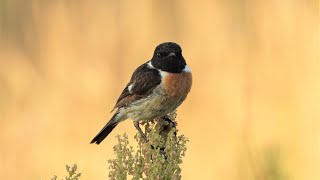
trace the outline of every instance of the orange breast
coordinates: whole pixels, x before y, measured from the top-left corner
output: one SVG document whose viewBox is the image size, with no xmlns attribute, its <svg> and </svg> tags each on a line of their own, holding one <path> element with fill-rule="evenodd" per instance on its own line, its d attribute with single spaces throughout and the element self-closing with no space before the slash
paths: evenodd
<svg viewBox="0 0 320 180">
<path fill-rule="evenodd" d="M 168 73 L 164 78 L 164 87 L 166 94 L 170 95 L 168 96 L 182 97 L 186 96 L 189 92 L 191 88 L 192 82 L 192 76 L 190 72 L 184 72 L 176 74 L 174 73 Z"/>
</svg>

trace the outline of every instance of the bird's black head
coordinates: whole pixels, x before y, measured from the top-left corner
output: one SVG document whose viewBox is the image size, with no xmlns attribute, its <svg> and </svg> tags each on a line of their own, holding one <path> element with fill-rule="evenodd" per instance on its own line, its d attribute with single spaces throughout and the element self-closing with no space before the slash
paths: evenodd
<svg viewBox="0 0 320 180">
<path fill-rule="evenodd" d="M 172 73 L 180 73 L 184 69 L 186 65 L 186 61 L 184 59 L 182 55 L 182 51 L 181 47 L 177 44 L 172 42 L 166 42 L 157 46 L 155 50 L 152 58 L 151 61 L 152 66 L 163 71 L 169 72 Z"/>
</svg>

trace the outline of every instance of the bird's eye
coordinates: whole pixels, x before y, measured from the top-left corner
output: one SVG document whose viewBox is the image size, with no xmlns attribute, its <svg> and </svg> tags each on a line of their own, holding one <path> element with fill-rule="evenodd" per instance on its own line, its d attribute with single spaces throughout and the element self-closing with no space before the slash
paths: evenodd
<svg viewBox="0 0 320 180">
<path fill-rule="evenodd" d="M 175 55 L 178 57 L 182 57 L 182 53 L 180 52 Z"/>
<path fill-rule="evenodd" d="M 164 56 L 168 55 L 164 52 L 159 52 L 156 54 L 158 58 L 162 57 L 166 57 Z"/>
</svg>

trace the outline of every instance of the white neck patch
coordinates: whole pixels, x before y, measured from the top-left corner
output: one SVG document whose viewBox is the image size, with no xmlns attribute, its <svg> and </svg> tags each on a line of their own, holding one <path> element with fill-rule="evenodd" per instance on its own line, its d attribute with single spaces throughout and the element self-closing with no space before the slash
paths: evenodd
<svg viewBox="0 0 320 180">
<path fill-rule="evenodd" d="M 163 71 L 159 70 L 161 77 L 164 78 L 168 75 L 168 72 Z"/>
<path fill-rule="evenodd" d="M 152 64 L 151 65 L 151 61 L 150 61 L 146 64 L 152 69 L 157 69 L 155 68 L 154 68 Z"/>
<path fill-rule="evenodd" d="M 185 72 L 190 72 L 191 74 L 191 70 L 187 64 L 183 70 Z"/>
</svg>

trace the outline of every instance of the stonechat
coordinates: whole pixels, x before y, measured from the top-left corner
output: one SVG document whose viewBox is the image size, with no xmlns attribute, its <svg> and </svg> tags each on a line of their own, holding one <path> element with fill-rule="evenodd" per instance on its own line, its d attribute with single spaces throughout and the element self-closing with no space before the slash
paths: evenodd
<svg viewBox="0 0 320 180">
<path fill-rule="evenodd" d="M 178 44 L 171 42 L 166 42 L 157 46 L 151 59 L 137 68 L 133 73 L 129 82 L 124 89 L 117 101 L 115 106 L 112 111 L 116 110 L 113 116 L 100 132 L 95 136 L 91 142 L 92 143 L 100 144 L 119 123 L 127 119 L 132 119 L 135 127 L 146 140 L 146 137 L 139 126 L 139 121 L 166 117 L 167 114 L 176 110 L 186 98 L 191 88 L 192 82 L 192 76 L 191 71 L 182 55 L 182 49 Z"/>
</svg>

